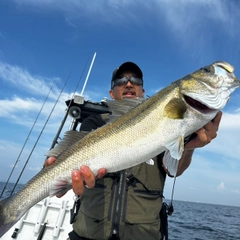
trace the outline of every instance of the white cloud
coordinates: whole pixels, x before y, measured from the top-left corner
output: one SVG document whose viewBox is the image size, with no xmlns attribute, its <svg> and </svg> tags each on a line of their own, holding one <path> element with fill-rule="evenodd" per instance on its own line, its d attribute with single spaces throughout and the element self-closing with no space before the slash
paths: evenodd
<svg viewBox="0 0 240 240">
<path fill-rule="evenodd" d="M 221 190 L 221 191 L 226 189 L 225 186 L 224 182 L 222 182 L 217 186 L 217 190 Z"/>
<path fill-rule="evenodd" d="M 35 99 L 34 98 L 30 98 L 22 99 L 16 96 L 15 95 L 12 99 L 8 99 L 0 100 L 0 106 L 1 108 L 0 117 L 14 118 L 14 119 L 18 117 L 13 113 L 21 114 L 19 113 L 21 113 L 33 110 L 34 112 L 40 109 L 41 104 Z"/>
<path fill-rule="evenodd" d="M 0 62 L 0 77 L 4 82 L 5 85 L 12 85 L 14 92 L 18 91 L 18 95 L 22 91 L 25 91 L 29 97 L 22 97 L 19 95 L 9 96 L 11 98 L 0 99 L 0 106 L 1 110 L 0 114 L 0 118 L 4 118 L 10 120 L 16 124 L 27 126 L 31 126 L 36 119 L 39 113 L 39 118 L 36 126 L 41 128 L 51 113 L 51 118 L 55 119 L 57 125 L 63 117 L 65 113 L 66 107 L 65 101 L 69 98 L 69 94 L 62 92 L 55 86 L 53 86 L 53 83 L 59 80 L 59 78 L 53 78 L 51 79 L 38 76 L 34 76 L 24 69 L 17 66 L 13 66 L 7 63 Z M 49 86 L 49 82 L 53 82 L 52 83 L 52 86 Z M 21 121 L 16 120 L 21 118 Z"/>
<path fill-rule="evenodd" d="M 230 4 L 224 1 L 216 1 L 212 0 L 212 1 L 201 0 L 197 1 L 193 0 L 179 0 L 177 4 L 175 0 L 161 0 L 157 1 L 160 5 L 164 4 L 165 13 L 169 22 L 175 29 L 180 31 L 183 29 L 185 29 L 186 23 L 194 25 L 199 26 L 205 23 L 211 19 L 213 19 L 222 23 L 229 23 L 233 12 L 237 12 L 237 9 L 234 9 L 234 3 Z M 204 22 L 200 21 L 199 16 Z"/>
<path fill-rule="evenodd" d="M 57 78 L 51 78 L 53 79 L 45 78 L 45 79 L 41 77 L 31 75 L 28 71 L 17 66 L 14 66 L 7 63 L 1 62 L 0 63 L 0 79 L 1 79 L 11 85 L 11 84 L 20 89 L 26 91 L 30 94 L 34 94 L 42 95 L 46 96 L 49 91 L 51 87 L 50 84 L 52 84 L 57 81 L 61 79 Z M 55 87 L 55 91 L 57 91 L 58 93 L 58 91 Z M 53 98 L 56 95 L 52 95 Z"/>
<path fill-rule="evenodd" d="M 238 190 L 234 189 L 236 190 L 231 190 L 231 192 L 238 194 L 240 194 L 240 190 Z"/>
<path fill-rule="evenodd" d="M 227 161 L 228 166 L 234 168 L 234 166 L 236 166 L 240 164 L 239 158 L 240 152 L 239 144 L 240 128 L 240 113 L 239 111 L 235 111 L 231 113 L 229 113 L 223 112 L 222 118 L 220 124 L 217 137 L 216 139 L 212 140 L 211 144 L 208 145 L 199 151 L 206 153 L 206 152 L 216 154 L 219 156 L 219 162 Z"/>
<path fill-rule="evenodd" d="M 63 0 L 24 0 L 20 1 L 14 0 L 19 7 L 30 7 L 36 11 L 41 11 L 40 9 L 48 11 L 55 11 L 60 12 L 64 16 L 66 23 L 74 28 L 76 28 L 78 20 L 83 17 L 87 17 L 89 22 L 94 21 L 96 24 L 96 16 L 100 20 L 97 23 L 107 23 L 111 25 L 114 25 L 131 20 L 132 21 L 136 21 L 140 20 L 137 14 L 133 14 L 132 9 L 138 7 L 139 7 L 139 2 L 134 0 L 126 0 L 122 1 L 110 0 L 101 1 L 95 0 L 87 1 L 71 0 L 67 1 Z M 148 3 L 141 2 L 140 5 L 147 9 L 149 5 Z M 93 20 L 92 16 L 95 16 Z"/>
<path fill-rule="evenodd" d="M 235 129 L 233 130 L 239 129 L 240 131 L 240 111 L 238 110 L 236 110 L 236 111 L 232 113 L 226 112 L 223 113 L 222 119 L 220 125 L 223 130 Z"/>
<path fill-rule="evenodd" d="M 42 169 L 39 167 L 34 167 L 36 168 L 31 167 L 27 168 L 31 171 L 36 172 L 38 172 Z"/>
<path fill-rule="evenodd" d="M 43 99 L 25 98 L 25 99 L 15 96 L 10 99 L 0 100 L 0 106 L 1 110 L 0 114 L 0 118 L 4 118 L 7 119 L 16 125 L 26 126 L 28 128 L 34 124 L 36 130 L 40 130 L 48 119 L 49 117 L 50 121 L 48 124 L 52 127 L 48 130 L 55 129 L 56 131 L 56 127 L 60 125 L 61 120 L 65 113 L 66 106 L 62 99 L 54 108 L 55 103 L 52 101 L 46 102 L 43 107 Z M 21 121 L 18 120 L 21 119 Z"/>
</svg>

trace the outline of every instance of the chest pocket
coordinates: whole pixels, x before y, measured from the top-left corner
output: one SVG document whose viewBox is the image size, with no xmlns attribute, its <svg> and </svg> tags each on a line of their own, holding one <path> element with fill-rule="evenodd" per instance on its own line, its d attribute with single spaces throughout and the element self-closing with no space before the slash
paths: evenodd
<svg viewBox="0 0 240 240">
<path fill-rule="evenodd" d="M 124 215 L 125 222 L 131 224 L 150 223 L 159 222 L 159 213 L 161 209 L 162 203 L 163 192 L 164 182 L 164 177 L 159 170 L 157 163 L 157 159 L 155 157 L 154 161 L 154 165 L 149 165 L 145 163 L 139 165 L 131 169 L 131 174 L 129 179 L 127 191 L 128 191 L 125 202 L 126 207 L 126 211 Z M 131 180 L 131 175 L 134 176 Z"/>
<path fill-rule="evenodd" d="M 111 194 L 111 190 L 112 180 L 107 178 L 105 180 L 105 178 L 97 181 L 95 187 L 92 189 L 85 188 L 84 193 L 80 198 L 81 202 L 80 211 L 84 214 L 93 219 L 93 221 L 102 221 L 102 220 L 107 218 L 108 214 L 108 206 L 110 202 Z"/>
</svg>

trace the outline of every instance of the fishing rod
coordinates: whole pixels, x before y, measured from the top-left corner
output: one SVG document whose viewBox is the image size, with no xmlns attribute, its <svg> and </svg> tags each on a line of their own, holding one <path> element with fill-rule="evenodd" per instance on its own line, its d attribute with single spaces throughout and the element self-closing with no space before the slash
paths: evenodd
<svg viewBox="0 0 240 240">
<path fill-rule="evenodd" d="M 16 187 L 26 167 L 33 152 L 43 132 L 53 112 L 59 100 L 66 85 L 70 78 L 71 74 L 71 71 L 67 79 L 66 80 L 64 85 L 54 105 L 44 125 L 34 145 L 26 161 L 18 178 L 10 194 L 10 196 L 13 194 Z"/>
<path fill-rule="evenodd" d="M 15 169 L 18 162 L 27 142 L 28 141 L 30 136 L 37 121 L 48 98 L 53 87 L 53 86 L 55 83 L 57 79 L 55 79 L 52 84 L 46 97 L 35 120 L 25 141 L 21 150 L 17 158 L 17 160 L 16 160 L 11 172 L 7 180 L 1 193 L 0 198 L 2 197 L 3 193 L 4 193 L 8 183 L 9 183 L 11 177 Z"/>
</svg>

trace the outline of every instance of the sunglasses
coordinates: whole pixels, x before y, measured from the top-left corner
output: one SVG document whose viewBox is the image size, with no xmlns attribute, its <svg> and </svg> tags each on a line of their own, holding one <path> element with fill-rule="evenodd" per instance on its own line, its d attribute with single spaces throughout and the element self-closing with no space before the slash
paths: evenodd
<svg viewBox="0 0 240 240">
<path fill-rule="evenodd" d="M 128 82 L 129 80 L 131 84 L 137 86 L 143 85 L 143 80 L 141 78 L 129 77 L 131 78 L 125 77 L 121 77 L 123 78 L 118 78 L 113 81 L 112 82 L 112 89 L 115 86 L 122 86 L 127 84 Z"/>
</svg>

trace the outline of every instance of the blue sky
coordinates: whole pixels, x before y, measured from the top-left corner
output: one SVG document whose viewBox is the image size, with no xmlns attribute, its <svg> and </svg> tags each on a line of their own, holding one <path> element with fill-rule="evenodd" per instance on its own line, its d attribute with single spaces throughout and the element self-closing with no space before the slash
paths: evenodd
<svg viewBox="0 0 240 240">
<path fill-rule="evenodd" d="M 10 182 L 15 182 L 37 139 L 70 73 L 72 73 L 51 116 L 31 156 L 20 182 L 25 183 L 41 169 L 44 159 L 64 115 L 66 107 L 64 101 L 71 98 L 79 81 L 78 93 L 80 93 L 94 52 L 97 54 L 84 95 L 86 100 L 99 101 L 108 95 L 112 71 L 124 61 L 133 61 L 139 65 L 144 73 L 146 95 L 152 96 L 155 92 L 189 73 L 218 60 L 224 60 L 235 66 L 235 74 L 240 78 L 240 37 L 239 26 L 240 18 L 238 1 L 192 0 L 150 0 L 146 1 L 128 0 L 121 1 L 113 0 L 79 0 L 1 0 L 0 5 L 0 181 L 6 181 L 28 135 L 33 125 L 33 130 L 25 146 Z M 217 138 L 205 148 L 196 150 L 190 167 L 176 182 L 175 199 L 181 200 L 233 205 L 240 206 L 240 150 L 239 146 L 240 126 L 240 111 L 239 107 L 240 91 L 236 89 L 225 109 Z M 167 179 L 164 196 L 169 199 L 171 195 L 172 179 Z M 43 103 L 53 83 L 54 84 L 45 104 Z M 68 118 L 64 131 L 68 129 L 70 121 Z M 36 122 L 36 117 L 42 107 L 41 113 Z"/>
</svg>

